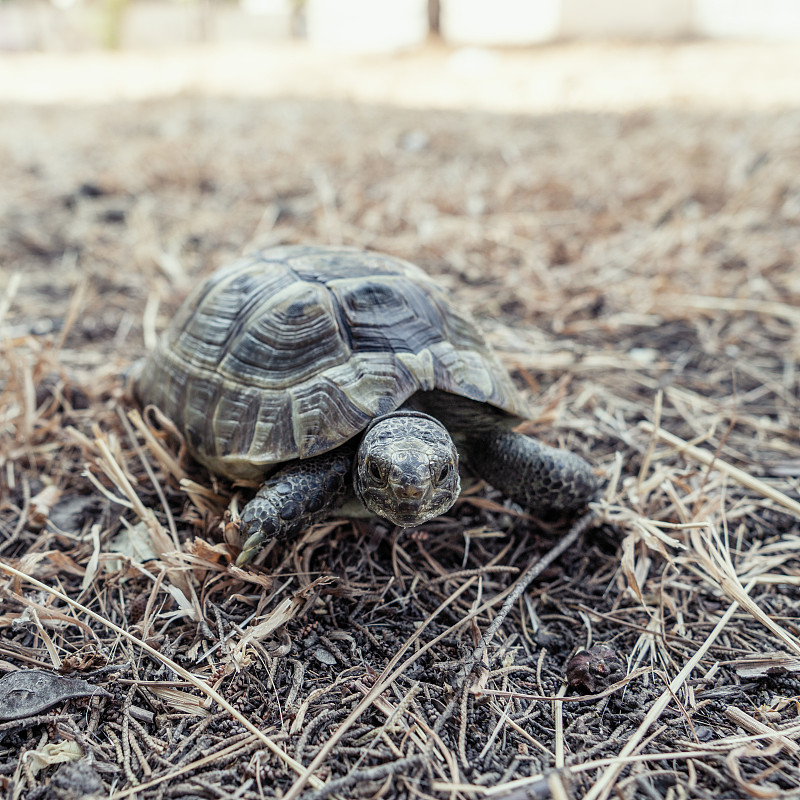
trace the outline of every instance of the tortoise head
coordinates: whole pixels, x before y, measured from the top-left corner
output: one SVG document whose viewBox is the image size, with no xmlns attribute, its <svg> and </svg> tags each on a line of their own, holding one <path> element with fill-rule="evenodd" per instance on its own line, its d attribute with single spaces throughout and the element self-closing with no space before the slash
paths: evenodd
<svg viewBox="0 0 800 800">
<path fill-rule="evenodd" d="M 355 493 L 370 511 L 402 527 L 411 527 L 425 522 L 449 510 L 459 495 L 460 485 L 458 466 L 458 452 L 446 428 L 435 418 L 417 412 L 401 410 L 377 419 L 368 428 L 359 447 L 355 468 Z"/>
</svg>

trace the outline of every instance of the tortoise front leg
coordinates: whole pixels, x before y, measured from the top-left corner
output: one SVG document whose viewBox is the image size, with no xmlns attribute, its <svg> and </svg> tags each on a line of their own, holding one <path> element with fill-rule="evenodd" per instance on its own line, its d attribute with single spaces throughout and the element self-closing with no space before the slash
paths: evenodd
<svg viewBox="0 0 800 800">
<path fill-rule="evenodd" d="M 495 431 L 470 443 L 470 465 L 481 478 L 525 508 L 541 516 L 577 512 L 597 496 L 598 483 L 590 465 L 581 457 L 569 451 L 550 447 L 534 438 L 510 431 Z"/>
<path fill-rule="evenodd" d="M 292 463 L 274 474 L 263 484 L 253 499 L 245 505 L 241 516 L 240 527 L 245 542 L 235 564 L 240 566 L 249 562 L 272 540 L 292 537 L 308 526 L 322 519 L 339 506 L 352 494 L 352 478 L 353 452 L 340 450 Z"/>
</svg>

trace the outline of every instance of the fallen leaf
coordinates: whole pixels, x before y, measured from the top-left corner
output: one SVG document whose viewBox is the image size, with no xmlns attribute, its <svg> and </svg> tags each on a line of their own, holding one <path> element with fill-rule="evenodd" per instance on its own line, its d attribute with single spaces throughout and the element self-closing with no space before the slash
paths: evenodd
<svg viewBox="0 0 800 800">
<path fill-rule="evenodd" d="M 38 669 L 29 669 L 8 673 L 0 679 L 0 720 L 5 721 L 19 719 L 38 714 L 58 703 L 66 700 L 98 695 L 108 697 L 113 697 L 108 692 L 81 679 L 64 677 L 49 671 Z"/>
</svg>

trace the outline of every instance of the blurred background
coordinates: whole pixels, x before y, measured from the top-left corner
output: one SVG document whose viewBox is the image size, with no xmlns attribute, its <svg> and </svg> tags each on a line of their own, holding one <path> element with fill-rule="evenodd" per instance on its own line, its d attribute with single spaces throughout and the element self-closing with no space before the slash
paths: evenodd
<svg viewBox="0 0 800 800">
<path fill-rule="evenodd" d="M 421 46 L 430 34 L 439 34 L 445 43 L 502 46 L 604 37 L 658 40 L 693 37 L 797 40 L 800 35 L 800 8 L 791 0 L 581 0 L 327 0 L 1 0 L 0 45 L 5 50 L 46 49 L 70 50 L 100 46 L 123 47 L 170 45 L 203 42 L 284 40 L 291 37 L 305 38 L 315 45 L 360 52 L 384 52 Z"/>
<path fill-rule="evenodd" d="M 800 98 L 800 4 L 791 0 L 153 0 L 0 0 L 0 270 L 25 272 L 16 308 L 53 313 L 52 293 L 64 304 L 81 276 L 88 276 L 92 294 L 110 300 L 102 311 L 118 345 L 131 333 L 140 347 L 141 311 L 146 305 L 145 345 L 164 322 L 162 302 L 174 303 L 191 276 L 257 245 L 312 240 L 382 249 L 419 262 L 459 292 L 476 285 L 493 291 L 468 299 L 484 317 L 533 321 L 542 329 L 579 338 L 596 319 L 648 337 L 654 319 L 682 315 L 662 302 L 663 291 L 781 299 L 794 291 L 800 197 L 798 141 Z M 62 286 L 49 283 L 57 265 Z"/>
<path fill-rule="evenodd" d="M 763 339 L 744 335 L 741 316 L 724 303 L 792 302 L 800 290 L 800 4 L 791 0 L 118 0 L 0 0 L 0 285 L 12 288 L 2 307 L 11 332 L 27 332 L 32 317 L 45 333 L 68 327 L 77 347 L 87 340 L 125 363 L 151 344 L 193 278 L 248 249 L 286 242 L 308 241 L 376 248 L 420 263 L 467 302 L 538 388 L 576 364 L 564 347 L 607 366 L 605 352 L 626 353 L 618 368 L 646 368 L 659 378 L 693 363 L 703 383 L 702 357 L 736 359 L 746 345 L 768 355 L 783 376 L 794 374 L 796 336 L 783 314 Z M 728 379 L 702 392 L 730 396 Z M 77 291 L 85 313 L 70 312 Z"/>
<path fill-rule="evenodd" d="M 0 0 L 0 53 L 17 55 L 0 63 L 0 98 L 39 102 L 143 97 L 201 90 L 241 94 L 345 95 L 355 100 L 401 102 L 405 104 L 535 111 L 575 107 L 651 107 L 668 102 L 776 104 L 794 102 L 798 95 L 797 66 L 800 55 L 800 3 L 789 0 L 439 0 Z M 32 53 L 47 54 L 45 59 L 24 59 Z"/>
</svg>

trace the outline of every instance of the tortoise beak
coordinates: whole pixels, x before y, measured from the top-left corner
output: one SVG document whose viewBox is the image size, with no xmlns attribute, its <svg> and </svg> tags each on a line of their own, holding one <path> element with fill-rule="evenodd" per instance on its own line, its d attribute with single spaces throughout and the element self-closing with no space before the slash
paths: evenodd
<svg viewBox="0 0 800 800">
<path fill-rule="evenodd" d="M 412 527 L 424 521 L 425 515 L 420 513 L 421 509 L 419 503 L 411 502 L 401 502 L 396 505 L 393 516 L 393 521 L 402 527 Z"/>
</svg>

